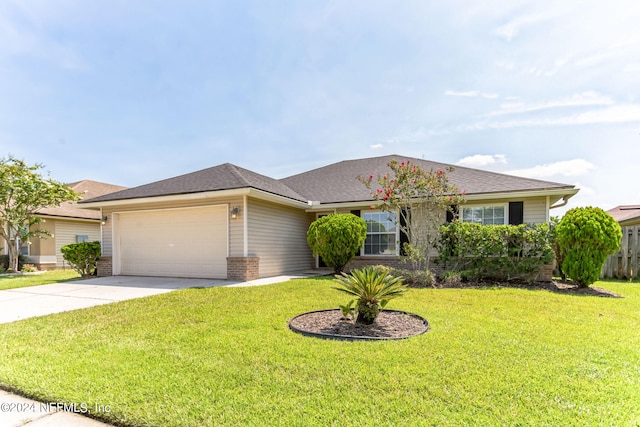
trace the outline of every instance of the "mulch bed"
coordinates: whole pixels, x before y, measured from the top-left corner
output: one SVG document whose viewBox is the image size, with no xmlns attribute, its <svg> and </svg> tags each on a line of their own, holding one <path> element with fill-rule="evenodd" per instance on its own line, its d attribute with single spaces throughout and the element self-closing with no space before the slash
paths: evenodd
<svg viewBox="0 0 640 427">
<path fill-rule="evenodd" d="M 332 309 L 305 313 L 295 317 L 290 321 L 289 326 L 294 331 L 306 335 L 324 338 L 356 340 L 402 339 L 421 334 L 427 331 L 429 326 L 426 320 L 414 314 L 390 310 L 385 310 L 380 313 L 372 325 L 363 325 L 344 317 L 339 309 Z"/>
<path fill-rule="evenodd" d="M 580 296 L 593 296 L 615 298 L 622 298 L 624 297 L 605 289 L 598 287 L 592 286 L 585 288 L 581 288 L 571 282 L 556 281 L 548 282 L 531 282 L 508 281 L 495 281 L 488 280 L 484 281 L 474 281 L 454 283 L 449 283 L 439 282 L 431 287 L 438 288 L 474 288 L 478 289 L 485 288 L 514 288 L 534 290 L 545 290 L 557 293 Z M 422 286 L 410 286 L 413 287 L 424 287 Z"/>
</svg>

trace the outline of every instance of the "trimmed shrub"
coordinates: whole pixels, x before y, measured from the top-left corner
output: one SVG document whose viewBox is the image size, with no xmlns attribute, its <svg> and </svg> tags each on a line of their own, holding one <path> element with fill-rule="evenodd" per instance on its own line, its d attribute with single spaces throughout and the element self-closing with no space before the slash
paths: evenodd
<svg viewBox="0 0 640 427">
<path fill-rule="evenodd" d="M 350 214 L 333 214 L 321 217 L 312 223 L 309 228 L 307 234 L 307 241 L 314 254 L 320 256 L 327 266 L 332 267 L 337 275 L 342 272 L 345 266 L 358 252 L 364 243 L 366 238 L 367 226 L 363 218 Z"/>
<path fill-rule="evenodd" d="M 454 271 L 448 270 L 442 272 L 439 276 L 441 282 L 446 286 L 452 287 L 459 286 L 462 282 L 463 278 L 463 274 L 458 271 Z"/>
<path fill-rule="evenodd" d="M 408 285 L 412 287 L 433 287 L 436 282 L 436 278 L 431 270 L 417 270 L 397 269 L 393 268 L 389 270 L 389 274 L 396 276 L 400 276 L 404 277 L 404 282 Z"/>
<path fill-rule="evenodd" d="M 600 208 L 588 207 L 580 207 L 569 210 L 564 216 L 555 229 L 555 236 L 563 256 L 562 271 L 580 287 L 587 287 L 599 279 L 602 268 L 607 257 L 619 250 L 622 233 L 620 226 L 611 215 Z"/>
<path fill-rule="evenodd" d="M 95 276 L 97 272 L 97 263 L 101 255 L 101 249 L 100 242 L 95 241 L 93 242 L 85 242 L 69 244 L 61 247 L 61 250 L 63 257 L 72 267 L 76 271 L 83 277 Z"/>
<path fill-rule="evenodd" d="M 437 244 L 439 255 L 439 261 L 445 270 L 462 272 L 464 277 L 483 279 L 530 280 L 534 279 L 542 266 L 552 261 L 553 257 L 553 250 L 550 244 L 550 230 L 548 224 L 526 225 L 484 225 L 473 223 L 454 222 L 440 227 L 440 238 Z"/>
</svg>

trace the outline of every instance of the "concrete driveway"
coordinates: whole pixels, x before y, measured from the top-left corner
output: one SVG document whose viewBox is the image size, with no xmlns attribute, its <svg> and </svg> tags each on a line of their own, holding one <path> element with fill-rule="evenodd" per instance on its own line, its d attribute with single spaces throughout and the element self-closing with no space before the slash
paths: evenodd
<svg viewBox="0 0 640 427">
<path fill-rule="evenodd" d="M 231 287 L 258 286 L 277 283 L 297 278 L 310 277 L 325 274 L 322 270 L 270 277 L 244 282 L 217 279 L 193 279 L 158 277 L 116 276 L 95 278 L 52 284 L 5 290 L 0 291 L 0 324 L 7 323 L 32 317 L 40 316 L 143 297 L 170 292 L 175 290 L 198 287 L 226 286 Z"/>
<path fill-rule="evenodd" d="M 186 288 L 237 285 L 237 283 L 224 280 L 204 279 L 188 279 L 157 277 L 112 276 L 21 288 L 0 291 L 0 323 L 7 323 L 22 319 L 90 307 L 109 303 L 159 294 Z"/>
</svg>

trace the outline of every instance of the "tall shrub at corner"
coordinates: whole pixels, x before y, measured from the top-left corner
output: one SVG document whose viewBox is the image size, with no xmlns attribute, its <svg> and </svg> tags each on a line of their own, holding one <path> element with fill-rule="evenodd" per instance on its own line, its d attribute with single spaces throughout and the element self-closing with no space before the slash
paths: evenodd
<svg viewBox="0 0 640 427">
<path fill-rule="evenodd" d="M 607 256 L 619 250 L 622 233 L 620 226 L 610 215 L 600 208 L 588 207 L 582 207 L 569 210 L 560 221 L 555 230 L 557 241 L 563 256 L 562 271 L 580 287 L 587 287 L 597 281 Z"/>
<path fill-rule="evenodd" d="M 85 242 L 70 244 L 61 247 L 61 251 L 65 260 L 83 277 L 88 277 L 96 274 L 97 262 L 101 255 L 101 249 L 100 242 L 95 241 L 93 242 Z"/>
<path fill-rule="evenodd" d="M 310 226 L 307 233 L 307 241 L 314 254 L 321 256 L 323 260 L 328 266 L 333 268 L 336 274 L 342 272 L 345 266 L 357 253 L 364 243 L 367 229 L 366 222 L 361 218 L 352 214 L 331 214 L 320 218 L 313 222 Z"/>
</svg>

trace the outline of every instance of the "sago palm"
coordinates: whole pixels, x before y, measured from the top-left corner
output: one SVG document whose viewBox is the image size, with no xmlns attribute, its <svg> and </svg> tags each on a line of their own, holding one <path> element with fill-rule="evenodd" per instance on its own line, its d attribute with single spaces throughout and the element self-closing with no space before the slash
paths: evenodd
<svg viewBox="0 0 640 427">
<path fill-rule="evenodd" d="M 372 324 L 378 315 L 381 309 L 385 307 L 390 300 L 399 296 L 406 292 L 407 288 L 403 283 L 403 278 L 389 275 L 387 272 L 372 266 L 367 266 L 360 269 L 352 270 L 350 274 L 343 273 L 335 276 L 335 281 L 341 285 L 341 287 L 332 287 L 335 289 L 355 297 L 357 302 L 357 313 L 356 322 L 363 324 Z"/>
</svg>

